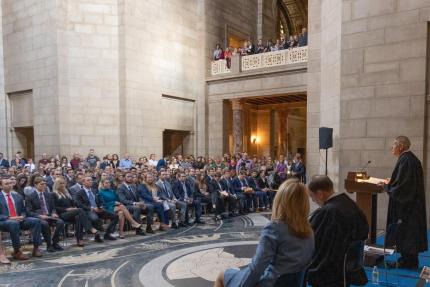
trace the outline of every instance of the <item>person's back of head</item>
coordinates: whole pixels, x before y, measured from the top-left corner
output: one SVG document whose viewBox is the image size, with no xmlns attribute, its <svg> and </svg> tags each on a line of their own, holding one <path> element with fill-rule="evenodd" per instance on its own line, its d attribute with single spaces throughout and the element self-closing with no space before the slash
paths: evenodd
<svg viewBox="0 0 430 287">
<path fill-rule="evenodd" d="M 333 183 L 329 177 L 325 175 L 314 175 L 308 185 L 308 188 L 310 192 L 310 196 L 314 202 L 321 206 L 327 201 L 334 192 L 334 187 Z"/>
<path fill-rule="evenodd" d="M 282 184 L 277 192 L 273 203 L 272 220 L 276 222 L 281 222 L 288 225 L 292 234 L 300 238 L 309 238 L 313 233 L 311 226 L 308 219 L 310 208 L 308 193 L 304 184 L 295 179 L 289 179 Z"/>
</svg>

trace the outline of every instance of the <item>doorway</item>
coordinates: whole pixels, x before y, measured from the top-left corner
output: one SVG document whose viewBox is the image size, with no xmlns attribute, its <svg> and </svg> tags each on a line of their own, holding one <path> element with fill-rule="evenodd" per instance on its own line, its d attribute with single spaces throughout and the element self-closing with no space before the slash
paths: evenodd
<svg viewBox="0 0 430 287">
<path fill-rule="evenodd" d="M 16 141 L 14 144 L 14 150 L 16 151 L 20 150 L 23 154 L 26 159 L 32 158 L 34 161 L 34 131 L 33 127 L 16 127 L 18 128 L 14 128 Z"/>
<path fill-rule="evenodd" d="M 182 155 L 189 152 L 190 131 L 174 130 L 167 129 L 163 131 L 163 155 L 164 157 L 168 156 L 181 154 Z"/>
</svg>

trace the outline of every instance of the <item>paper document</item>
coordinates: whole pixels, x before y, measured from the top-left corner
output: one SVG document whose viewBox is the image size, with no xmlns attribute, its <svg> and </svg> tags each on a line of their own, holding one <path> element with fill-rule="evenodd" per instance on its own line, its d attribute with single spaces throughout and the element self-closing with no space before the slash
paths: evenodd
<svg viewBox="0 0 430 287">
<path fill-rule="evenodd" d="M 371 252 L 369 253 L 384 255 L 384 251 L 385 251 L 385 255 L 393 255 L 395 250 L 393 249 L 385 248 L 385 249 L 382 247 L 377 247 L 373 246 L 365 245 L 364 250 L 366 252 Z"/>
<path fill-rule="evenodd" d="M 384 180 L 384 179 L 377 178 L 373 177 L 368 178 L 370 179 L 357 179 L 357 182 L 362 182 L 374 184 L 378 184 L 385 181 Z"/>
</svg>

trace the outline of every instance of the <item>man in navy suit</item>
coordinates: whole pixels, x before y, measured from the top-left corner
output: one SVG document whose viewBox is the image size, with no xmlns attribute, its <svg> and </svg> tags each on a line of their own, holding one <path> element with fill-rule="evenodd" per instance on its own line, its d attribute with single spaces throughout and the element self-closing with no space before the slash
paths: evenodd
<svg viewBox="0 0 430 287">
<path fill-rule="evenodd" d="M 145 178 L 146 180 L 137 186 L 137 192 L 139 197 L 146 205 L 150 204 L 154 207 L 154 211 L 156 212 L 158 216 L 160 221 L 160 225 L 159 230 L 164 231 L 168 229 L 168 227 L 165 223 L 164 209 L 163 205 L 162 200 L 160 200 L 158 196 L 159 192 L 159 188 L 154 182 L 154 177 L 152 173 L 148 173 Z"/>
<path fill-rule="evenodd" d="M 187 226 L 185 223 L 185 216 L 187 208 L 187 204 L 179 200 L 178 199 L 173 192 L 172 188 L 168 180 L 168 176 L 166 171 L 161 171 L 160 174 L 159 179 L 156 183 L 160 188 L 160 192 L 159 196 L 169 208 L 169 215 L 172 221 L 172 228 L 178 229 L 176 214 L 177 207 L 180 211 L 180 221 L 179 226 L 183 227 Z"/>
<path fill-rule="evenodd" d="M 301 182 L 306 183 L 306 169 L 302 161 L 302 159 L 300 153 L 297 153 L 293 161 L 293 163 L 291 169 L 293 176 L 298 178 Z"/>
<path fill-rule="evenodd" d="M 77 192 L 75 198 L 76 204 L 78 208 L 82 208 L 87 214 L 88 218 L 94 227 L 98 230 L 102 230 L 102 220 L 99 218 L 106 218 L 111 220 L 105 232 L 104 239 L 109 240 L 117 240 L 112 235 L 119 220 L 118 215 L 109 212 L 101 207 L 101 203 L 99 197 L 95 195 L 91 189 L 93 184 L 91 176 L 85 176 L 82 182 L 83 184 L 83 188 Z M 95 241 L 100 243 L 103 242 L 98 233 L 95 236 Z"/>
<path fill-rule="evenodd" d="M 60 219 L 55 210 L 53 194 L 46 192 L 46 181 L 41 177 L 35 177 L 34 184 L 36 191 L 25 197 L 26 209 L 29 216 L 41 219 L 41 230 L 45 241 L 47 245 L 47 251 L 49 252 L 62 251 L 63 249 L 59 244 L 60 236 L 64 231 L 64 222 Z M 51 226 L 55 226 L 55 231 L 51 240 Z"/>
<path fill-rule="evenodd" d="M 235 211 L 238 201 L 239 200 L 234 191 L 233 180 L 232 180 L 230 171 L 227 167 L 224 171 L 224 175 L 222 177 L 219 182 L 222 190 L 227 192 L 228 196 L 224 198 L 224 201 L 229 204 L 228 205 L 229 216 L 232 217 L 236 216 Z"/>
<path fill-rule="evenodd" d="M 3 168 L 4 168 L 8 169 L 10 166 L 9 161 L 3 158 L 4 154 L 3 156 L 3 153 L 0 153 L 0 169 Z"/>
<path fill-rule="evenodd" d="M 152 226 L 153 222 L 154 206 L 151 204 L 146 204 L 142 201 L 140 201 L 136 188 L 133 181 L 133 172 L 126 172 L 125 177 L 125 181 L 118 187 L 117 192 L 118 198 L 121 203 L 129 210 L 133 217 L 138 223 L 142 223 L 141 214 L 144 213 L 147 215 L 147 221 L 146 232 L 152 234 L 154 233 Z M 145 235 L 145 233 L 140 229 L 136 229 L 136 235 Z"/>
<path fill-rule="evenodd" d="M 13 187 L 12 181 L 8 178 L 3 178 L 1 181 L 1 186 L 2 190 L 0 193 L 0 231 L 9 232 L 12 244 L 14 250 L 12 255 L 14 259 L 21 260 L 26 260 L 29 258 L 21 252 L 20 234 L 20 230 L 26 230 L 31 229 L 32 233 L 33 247 L 32 257 L 41 257 L 42 255 L 39 249 L 41 242 L 41 221 L 37 218 L 27 217 L 23 199 L 18 193 L 12 191 Z"/>
<path fill-rule="evenodd" d="M 250 212 L 250 209 L 253 202 L 255 207 L 257 204 L 257 199 L 254 193 L 250 193 L 244 192 L 245 189 L 250 187 L 246 178 L 246 174 L 245 171 L 240 171 L 239 175 L 238 176 L 234 181 L 234 189 L 237 196 L 240 200 L 240 205 L 242 210 L 241 214 L 248 212 Z"/>
<path fill-rule="evenodd" d="M 187 209 L 185 215 L 185 224 L 189 225 L 189 218 L 188 209 L 190 206 L 195 208 L 195 223 L 200 224 L 205 224 L 201 219 L 202 210 L 202 206 L 200 197 L 194 197 L 195 190 L 189 183 L 187 180 L 187 176 L 183 171 L 179 175 L 179 180 L 175 182 L 173 187 L 173 191 L 178 200 L 187 204 Z"/>
</svg>

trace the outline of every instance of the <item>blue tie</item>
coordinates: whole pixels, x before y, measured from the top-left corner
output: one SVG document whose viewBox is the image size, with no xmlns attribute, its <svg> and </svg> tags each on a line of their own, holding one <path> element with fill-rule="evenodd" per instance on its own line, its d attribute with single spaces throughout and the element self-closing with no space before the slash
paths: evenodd
<svg viewBox="0 0 430 287">
<path fill-rule="evenodd" d="M 96 208 L 97 206 L 93 193 L 90 191 L 88 191 L 89 196 L 90 204 L 92 208 Z"/>
</svg>

